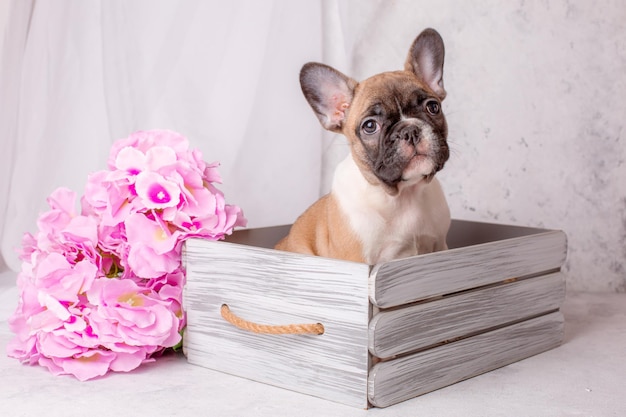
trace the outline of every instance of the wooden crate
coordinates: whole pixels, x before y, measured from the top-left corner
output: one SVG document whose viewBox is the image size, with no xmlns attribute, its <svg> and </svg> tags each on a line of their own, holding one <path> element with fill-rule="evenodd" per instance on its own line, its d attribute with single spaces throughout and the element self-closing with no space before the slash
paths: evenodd
<svg viewBox="0 0 626 417">
<path fill-rule="evenodd" d="M 450 250 L 372 265 L 277 251 L 270 248 L 289 230 L 287 226 L 238 231 L 226 241 L 188 240 L 184 254 L 188 274 L 183 303 L 188 317 L 184 345 L 189 363 L 358 407 L 385 407 L 523 359 L 560 345 L 563 333 L 563 316 L 559 310 L 565 295 L 565 281 L 561 269 L 567 250 L 566 235 L 557 231 L 453 220 L 448 239 Z M 323 323 L 323 335 L 277 335 L 257 334 L 241 330 L 223 319 L 219 311 L 224 303 L 241 318 L 264 324 Z"/>
</svg>

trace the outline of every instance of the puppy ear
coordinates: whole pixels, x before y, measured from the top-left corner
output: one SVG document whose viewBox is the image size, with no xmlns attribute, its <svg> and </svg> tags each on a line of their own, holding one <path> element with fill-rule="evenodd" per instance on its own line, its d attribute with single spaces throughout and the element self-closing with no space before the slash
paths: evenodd
<svg viewBox="0 0 626 417">
<path fill-rule="evenodd" d="M 443 40 L 437 31 L 433 29 L 425 29 L 414 41 L 410 49 L 405 65 L 405 70 L 412 72 L 423 82 L 430 87 L 435 94 L 442 100 L 446 97 L 446 93 L 443 82 L 443 69 L 445 52 Z"/>
<path fill-rule="evenodd" d="M 331 67 L 323 64 L 315 63 L 307 63 L 303 67 L 300 73 L 300 82 L 303 93 L 305 97 L 315 112 L 323 127 L 331 131 L 340 133 L 346 118 L 346 112 L 352 101 L 357 82 Z"/>
</svg>

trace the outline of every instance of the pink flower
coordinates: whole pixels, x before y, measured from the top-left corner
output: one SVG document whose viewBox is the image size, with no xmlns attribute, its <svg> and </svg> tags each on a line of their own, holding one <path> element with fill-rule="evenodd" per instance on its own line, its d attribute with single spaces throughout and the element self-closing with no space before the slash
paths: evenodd
<svg viewBox="0 0 626 417">
<path fill-rule="evenodd" d="M 178 331 L 178 319 L 170 309 L 170 301 L 161 299 L 156 293 L 142 288 L 131 280 L 101 279 L 96 281 L 87 294 L 88 300 L 94 307 L 91 316 L 91 321 L 94 331 L 98 336 L 101 343 L 105 346 L 114 346 L 118 344 L 133 346 L 174 346 L 182 339 Z"/>
<path fill-rule="evenodd" d="M 81 381 L 85 381 L 97 377 L 102 376 L 108 372 L 117 354 L 110 351 L 94 349 L 95 350 L 83 350 L 70 355 L 66 351 L 66 356 L 61 355 L 61 352 L 48 356 L 42 357 L 39 361 L 40 365 L 47 367 L 53 375 L 58 375 L 71 374 Z"/>
<path fill-rule="evenodd" d="M 131 352 L 115 352 L 104 349 L 92 349 L 86 350 L 67 356 L 63 356 L 63 353 L 68 354 L 72 352 L 71 350 L 56 352 L 54 355 L 42 357 L 39 361 L 41 365 L 46 367 L 55 375 L 62 375 L 66 374 L 73 375 L 82 382 L 97 377 L 105 375 L 108 371 L 127 372 L 134 369 L 143 363 L 152 361 L 152 359 L 146 359 L 152 353 L 141 347 L 134 347 Z"/>
<path fill-rule="evenodd" d="M 113 226 L 120 223 L 133 209 L 131 202 L 135 195 L 134 186 L 134 178 L 126 174 L 115 171 L 112 172 L 101 171 L 91 174 L 88 178 L 85 193 L 81 200 L 83 214 L 96 216 L 104 226 Z"/>
<path fill-rule="evenodd" d="M 161 255 L 174 250 L 177 243 L 180 233 L 176 231 L 172 232 L 165 223 L 159 220 L 157 215 L 155 219 L 151 219 L 144 215 L 136 213 L 129 216 L 124 223 L 126 227 L 127 239 L 129 245 L 131 249 L 142 244 L 152 249 L 156 254 Z"/>
<path fill-rule="evenodd" d="M 160 254 L 156 253 L 154 249 L 143 243 L 139 243 L 130 247 L 128 255 L 128 265 L 132 268 L 133 272 L 139 276 L 146 278 L 156 278 L 162 275 L 170 273 L 176 270 L 180 265 L 180 249 L 173 251 Z"/>
<path fill-rule="evenodd" d="M 181 192 L 180 197 L 181 203 L 180 207 L 174 207 L 174 209 L 165 210 L 164 217 L 169 221 L 168 213 L 174 212 L 183 212 L 191 216 L 201 216 L 213 210 L 215 203 L 214 191 L 208 188 L 206 178 L 202 176 L 201 172 L 184 163 L 180 163 L 171 167 L 167 170 L 162 170 L 172 182 L 176 183 Z"/>
<path fill-rule="evenodd" d="M 123 148 L 131 147 L 145 154 L 152 148 L 156 146 L 165 146 L 173 150 L 180 159 L 180 155 L 186 155 L 189 151 L 189 144 L 187 139 L 183 136 L 175 132 L 164 130 L 150 130 L 148 131 L 138 131 L 126 138 L 115 142 L 111 149 L 108 165 L 110 170 L 120 169 L 116 165 L 116 160 L 118 155 Z"/>
<path fill-rule="evenodd" d="M 180 201 L 180 187 L 174 182 L 168 180 L 156 173 L 152 172 L 141 172 L 136 176 L 135 189 L 144 206 L 148 209 L 163 209 L 169 207 L 176 207 Z"/>
<path fill-rule="evenodd" d="M 39 216 L 37 233 L 24 235 L 20 257 L 23 263 L 17 282 L 20 293 L 17 309 L 9 319 L 9 327 L 16 335 L 6 348 L 9 355 L 29 364 L 38 364 L 48 368 L 54 375 L 70 374 L 82 381 L 104 375 L 110 371 L 127 372 L 152 359 L 155 353 L 179 345 L 186 318 L 182 309 L 182 296 L 185 279 L 181 261 L 181 250 L 183 241 L 193 236 L 219 240 L 238 226 L 245 226 L 246 221 L 239 207 L 226 204 L 223 195 L 212 183 L 221 183 L 217 163 L 207 164 L 198 150 L 190 150 L 188 140 L 176 132 L 155 130 L 138 132 L 114 143 L 108 161 L 109 169 L 90 174 L 81 201 L 81 213 L 76 212 L 76 193 L 64 188 L 56 189 L 47 200 L 51 209 Z"/>
<path fill-rule="evenodd" d="M 88 259 L 84 259 L 73 264 L 65 257 L 58 253 L 51 253 L 42 259 L 35 271 L 34 277 L 37 287 L 41 290 L 45 290 L 45 293 L 61 301 L 72 302 L 78 301 L 78 296 L 88 290 L 96 277 L 98 273 L 98 267 Z"/>
<path fill-rule="evenodd" d="M 135 175 L 146 168 L 146 157 L 143 152 L 131 146 L 127 146 L 119 150 L 119 151 L 115 157 L 114 167 L 118 170 L 125 172 L 131 175 Z"/>
</svg>

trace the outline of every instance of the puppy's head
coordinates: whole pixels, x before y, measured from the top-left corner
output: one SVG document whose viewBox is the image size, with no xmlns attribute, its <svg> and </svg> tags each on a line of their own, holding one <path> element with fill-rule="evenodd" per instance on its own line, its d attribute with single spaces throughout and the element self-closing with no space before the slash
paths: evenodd
<svg viewBox="0 0 626 417">
<path fill-rule="evenodd" d="M 447 124 L 440 104 L 446 95 L 443 83 L 444 44 L 440 36 L 434 29 L 426 29 L 416 38 L 411 47 L 403 71 L 387 72 L 373 76 L 359 83 L 331 67 L 316 63 L 308 63 L 301 69 L 300 80 L 304 95 L 324 127 L 329 130 L 343 133 L 350 142 L 352 155 L 364 176 L 370 183 L 381 185 L 389 195 L 396 195 L 405 187 L 423 181 L 430 181 L 438 170 L 442 169 L 449 156 L 447 141 Z"/>
</svg>

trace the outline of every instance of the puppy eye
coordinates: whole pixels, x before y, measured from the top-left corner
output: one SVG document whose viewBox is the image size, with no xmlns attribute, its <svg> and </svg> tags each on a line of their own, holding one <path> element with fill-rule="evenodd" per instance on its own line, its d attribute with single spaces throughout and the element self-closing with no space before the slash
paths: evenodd
<svg viewBox="0 0 626 417">
<path fill-rule="evenodd" d="M 361 129 L 365 134 L 370 135 L 377 133 L 380 129 L 380 126 L 376 120 L 372 119 L 368 119 L 362 123 L 361 128 Z"/>
<path fill-rule="evenodd" d="M 435 115 L 439 114 L 440 110 L 440 105 L 438 101 L 434 100 L 428 100 L 425 105 L 426 109 L 431 115 Z"/>
</svg>

